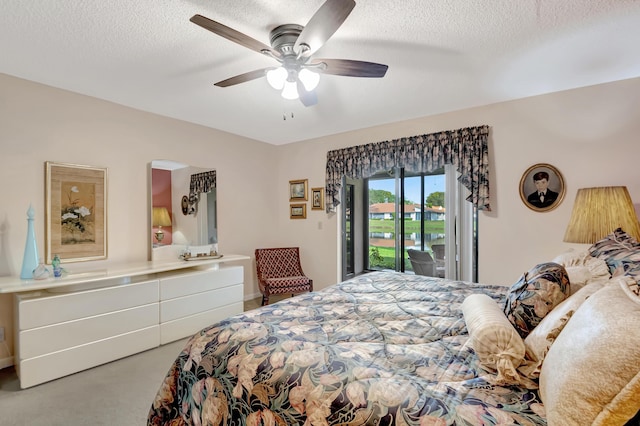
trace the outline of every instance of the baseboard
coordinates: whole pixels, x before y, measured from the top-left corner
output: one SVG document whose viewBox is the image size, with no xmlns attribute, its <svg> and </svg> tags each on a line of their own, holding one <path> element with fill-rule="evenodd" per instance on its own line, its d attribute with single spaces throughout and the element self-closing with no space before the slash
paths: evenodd
<svg viewBox="0 0 640 426">
<path fill-rule="evenodd" d="M 0 369 L 2 369 L 13 366 L 14 364 L 14 358 L 12 357 L 7 357 L 3 358 L 0 358 Z"/>
<path fill-rule="evenodd" d="M 244 301 L 247 301 L 259 298 L 262 298 L 262 294 L 258 292 L 259 293 L 256 293 L 248 295 L 245 294 L 244 297 Z"/>
</svg>

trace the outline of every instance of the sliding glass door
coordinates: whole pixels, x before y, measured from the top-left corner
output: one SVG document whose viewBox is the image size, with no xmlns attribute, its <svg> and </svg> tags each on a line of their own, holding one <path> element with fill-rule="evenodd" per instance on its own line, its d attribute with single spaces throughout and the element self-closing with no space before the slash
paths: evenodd
<svg viewBox="0 0 640 426">
<path fill-rule="evenodd" d="M 365 244 L 364 251 L 367 255 L 365 262 L 365 270 L 392 270 L 411 273 L 413 269 L 407 255 L 407 250 L 411 249 L 428 252 L 435 261 L 435 276 L 476 281 L 476 259 L 475 250 L 477 237 L 475 219 L 476 215 L 470 203 L 464 201 L 460 202 L 463 192 L 456 180 L 456 170 L 448 167 L 429 174 L 415 175 L 405 175 L 402 169 L 386 173 L 364 180 L 363 203 L 366 207 L 365 218 Z"/>
</svg>

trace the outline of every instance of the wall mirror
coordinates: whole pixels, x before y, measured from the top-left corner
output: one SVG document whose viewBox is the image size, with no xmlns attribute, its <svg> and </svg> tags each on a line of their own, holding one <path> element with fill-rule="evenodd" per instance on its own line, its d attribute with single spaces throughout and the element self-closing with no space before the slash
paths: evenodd
<svg viewBox="0 0 640 426">
<path fill-rule="evenodd" d="M 149 165 L 149 230 L 149 260 L 175 260 L 187 248 L 210 245 L 217 252 L 217 197 L 215 169 L 193 166 L 169 160 L 153 160 Z"/>
</svg>

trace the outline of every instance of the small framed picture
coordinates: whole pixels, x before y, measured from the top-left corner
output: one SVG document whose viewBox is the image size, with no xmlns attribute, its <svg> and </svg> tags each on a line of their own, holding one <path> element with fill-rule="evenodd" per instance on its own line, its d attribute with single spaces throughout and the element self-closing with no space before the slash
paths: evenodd
<svg viewBox="0 0 640 426">
<path fill-rule="evenodd" d="M 307 195 L 308 191 L 307 183 L 307 179 L 302 180 L 293 180 L 289 181 L 290 202 L 301 201 L 308 201 Z"/>
<path fill-rule="evenodd" d="M 565 193 L 565 186 L 563 178 L 560 172 L 552 165 L 544 163 L 539 163 L 528 168 L 524 173 L 520 181 L 520 195 L 521 199 L 526 206 L 532 210 L 540 212 L 545 212 L 555 209 L 563 200 Z"/>
<path fill-rule="evenodd" d="M 306 204 L 302 203 L 303 204 L 290 204 L 290 219 L 305 219 L 306 217 Z"/>
<path fill-rule="evenodd" d="M 46 263 L 51 263 L 54 256 L 58 255 L 62 262 L 90 261 L 107 258 L 107 168 L 51 162 L 47 161 L 45 165 L 46 184 L 45 193 L 45 245 Z"/>
<path fill-rule="evenodd" d="M 323 210 L 324 208 L 324 187 L 320 187 L 316 188 L 312 188 L 311 191 L 311 206 L 312 210 Z"/>
</svg>

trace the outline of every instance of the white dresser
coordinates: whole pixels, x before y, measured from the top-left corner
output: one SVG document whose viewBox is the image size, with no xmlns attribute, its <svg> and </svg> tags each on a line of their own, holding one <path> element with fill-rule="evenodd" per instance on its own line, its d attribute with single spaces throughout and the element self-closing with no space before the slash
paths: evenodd
<svg viewBox="0 0 640 426">
<path fill-rule="evenodd" d="M 226 256 L 219 260 L 130 264 L 104 271 L 73 274 L 61 278 L 38 281 L 29 281 L 5 279 L 0 280 L 0 293 L 15 293 L 15 350 L 14 361 L 22 389 L 26 388 L 190 336 L 201 329 L 220 320 L 243 311 L 244 267 L 227 264 L 232 261 L 250 259 L 245 256 Z"/>
</svg>

